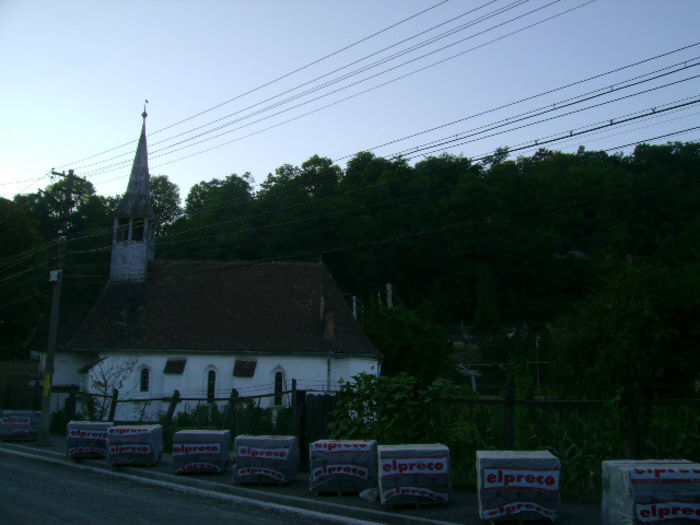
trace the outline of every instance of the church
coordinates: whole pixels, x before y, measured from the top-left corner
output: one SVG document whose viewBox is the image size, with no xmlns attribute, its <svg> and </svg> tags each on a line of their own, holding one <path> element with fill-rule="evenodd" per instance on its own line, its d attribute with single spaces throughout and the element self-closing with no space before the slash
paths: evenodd
<svg viewBox="0 0 700 525">
<path fill-rule="evenodd" d="M 126 193 L 117 208 L 113 226 L 110 277 L 90 313 L 70 340 L 56 355 L 54 385 L 79 385 L 83 391 L 110 396 L 116 388 L 120 398 L 138 401 L 118 403 L 116 421 L 153 420 L 167 409 L 167 399 L 177 389 L 183 399 L 199 399 L 179 403 L 178 412 L 202 403 L 223 402 L 235 387 L 240 396 L 270 394 L 261 400 L 261 406 L 284 406 L 290 398 L 282 395 L 295 379 L 299 390 L 331 391 L 361 372 L 379 376 L 382 356 L 362 332 L 328 269 L 322 263 L 294 262 L 155 260 L 155 216 L 151 205 L 146 134 L 146 111 Z"/>
</svg>

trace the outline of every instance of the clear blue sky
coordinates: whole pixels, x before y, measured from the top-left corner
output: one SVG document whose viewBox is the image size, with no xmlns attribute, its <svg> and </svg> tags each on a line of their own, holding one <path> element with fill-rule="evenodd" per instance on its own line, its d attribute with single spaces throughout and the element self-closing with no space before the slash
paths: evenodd
<svg viewBox="0 0 700 525">
<path fill-rule="evenodd" d="M 151 174 L 166 174 L 179 186 L 183 200 L 193 183 L 249 171 L 258 183 L 283 163 L 299 165 L 315 153 L 335 160 L 393 140 L 700 41 L 700 0 L 598 0 L 584 6 L 586 0 L 473 1 L 452 0 L 276 82 L 265 84 L 439 3 L 435 0 L 165 0 L 87 1 L 0 0 L 0 196 L 8 197 L 48 185 L 50 168 L 73 169 L 93 182 L 100 194 L 112 195 L 124 192 L 140 128 L 143 99 L 148 98 L 148 127 Z M 522 129 L 455 145 L 449 152 L 475 158 L 500 146 L 512 146 L 700 95 L 700 68 L 700 45 L 676 54 L 375 150 L 375 154 L 388 156 L 417 145 L 479 127 L 606 86 L 616 86 L 630 78 L 686 61 L 687 69 L 574 106 L 569 111 L 673 82 L 678 84 Z M 588 149 L 602 149 L 697 126 L 700 103 L 548 147 L 573 152 L 583 143 Z M 408 47 L 466 24 L 462 30 L 409 53 Z M 407 53 L 357 75 L 348 74 L 400 50 Z M 360 59 L 454 18 L 460 18 L 366 59 Z M 507 37 L 511 32 L 578 6 L 583 7 Z M 347 74 L 348 78 L 300 97 L 300 93 Z M 698 140 L 697 130 L 662 140 Z M 421 71 L 362 94 L 358 93 L 424 67 Z M 176 125 L 172 125 L 218 105 L 215 109 Z M 352 62 L 356 64 L 315 80 Z M 112 152 L 83 160 L 116 147 Z M 114 169 L 104 167 L 123 162 Z"/>
</svg>

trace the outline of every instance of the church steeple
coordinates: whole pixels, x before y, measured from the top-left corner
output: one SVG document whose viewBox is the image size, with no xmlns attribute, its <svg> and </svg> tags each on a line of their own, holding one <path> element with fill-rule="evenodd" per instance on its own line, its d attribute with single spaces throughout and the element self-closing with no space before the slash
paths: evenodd
<svg viewBox="0 0 700 525">
<path fill-rule="evenodd" d="M 145 125 L 147 114 L 144 107 L 142 128 L 126 192 L 116 210 L 116 215 L 114 221 L 110 278 L 114 281 L 141 281 L 145 280 L 147 266 L 149 261 L 153 259 L 154 251 L 154 214 L 151 203 L 150 194 L 150 176 L 148 168 L 148 158 Z"/>
</svg>

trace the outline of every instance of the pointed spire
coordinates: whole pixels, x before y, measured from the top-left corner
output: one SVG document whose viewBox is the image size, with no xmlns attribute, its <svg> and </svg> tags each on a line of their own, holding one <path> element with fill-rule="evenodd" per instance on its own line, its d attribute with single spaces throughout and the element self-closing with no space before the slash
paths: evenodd
<svg viewBox="0 0 700 525">
<path fill-rule="evenodd" d="M 148 157 L 146 135 L 145 127 L 147 114 L 145 105 L 144 104 L 143 120 L 141 132 L 125 196 L 122 200 L 117 209 L 117 215 L 120 217 L 153 217 L 153 213 L 150 196 L 150 176 L 148 168 Z"/>
</svg>

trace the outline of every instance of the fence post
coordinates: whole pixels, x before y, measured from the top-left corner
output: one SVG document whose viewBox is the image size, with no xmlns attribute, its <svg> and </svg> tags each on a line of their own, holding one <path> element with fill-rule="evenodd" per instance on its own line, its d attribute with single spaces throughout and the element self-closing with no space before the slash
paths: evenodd
<svg viewBox="0 0 700 525">
<path fill-rule="evenodd" d="M 109 421 L 113 422 L 115 417 L 117 404 L 118 402 L 118 391 L 115 387 L 113 390 L 112 402 L 111 403 L 109 416 L 108 421 Z"/>
<path fill-rule="evenodd" d="M 292 408 L 292 434 L 297 436 L 300 441 L 300 437 L 299 430 L 300 432 L 299 410 L 296 393 L 297 391 L 297 381 L 293 377 L 292 382 L 291 406 Z"/>
<path fill-rule="evenodd" d="M 632 456 L 636 458 L 640 457 L 641 449 L 641 440 L 640 435 L 641 431 L 640 422 L 641 395 L 640 388 L 638 383 L 634 383 L 632 387 L 631 412 L 632 438 Z"/>
<path fill-rule="evenodd" d="M 177 389 L 173 391 L 173 395 L 170 400 L 169 406 L 164 420 L 164 426 L 169 426 L 172 420 L 173 415 L 177 405 L 180 399 L 180 394 Z"/>
<path fill-rule="evenodd" d="M 239 394 L 234 387 L 231 392 L 229 400 L 226 409 L 221 428 L 224 429 L 230 429 L 231 421 L 233 414 L 234 407 Z"/>
<path fill-rule="evenodd" d="M 66 419 L 67 422 L 73 420 L 75 416 L 77 400 L 77 393 L 78 387 L 75 385 L 70 385 L 69 396 L 67 400 L 65 405 Z"/>
<path fill-rule="evenodd" d="M 514 450 L 516 438 L 515 433 L 516 408 L 515 405 L 515 388 L 513 376 L 509 376 L 507 381 L 504 404 L 504 444 L 506 450 Z"/>
</svg>

